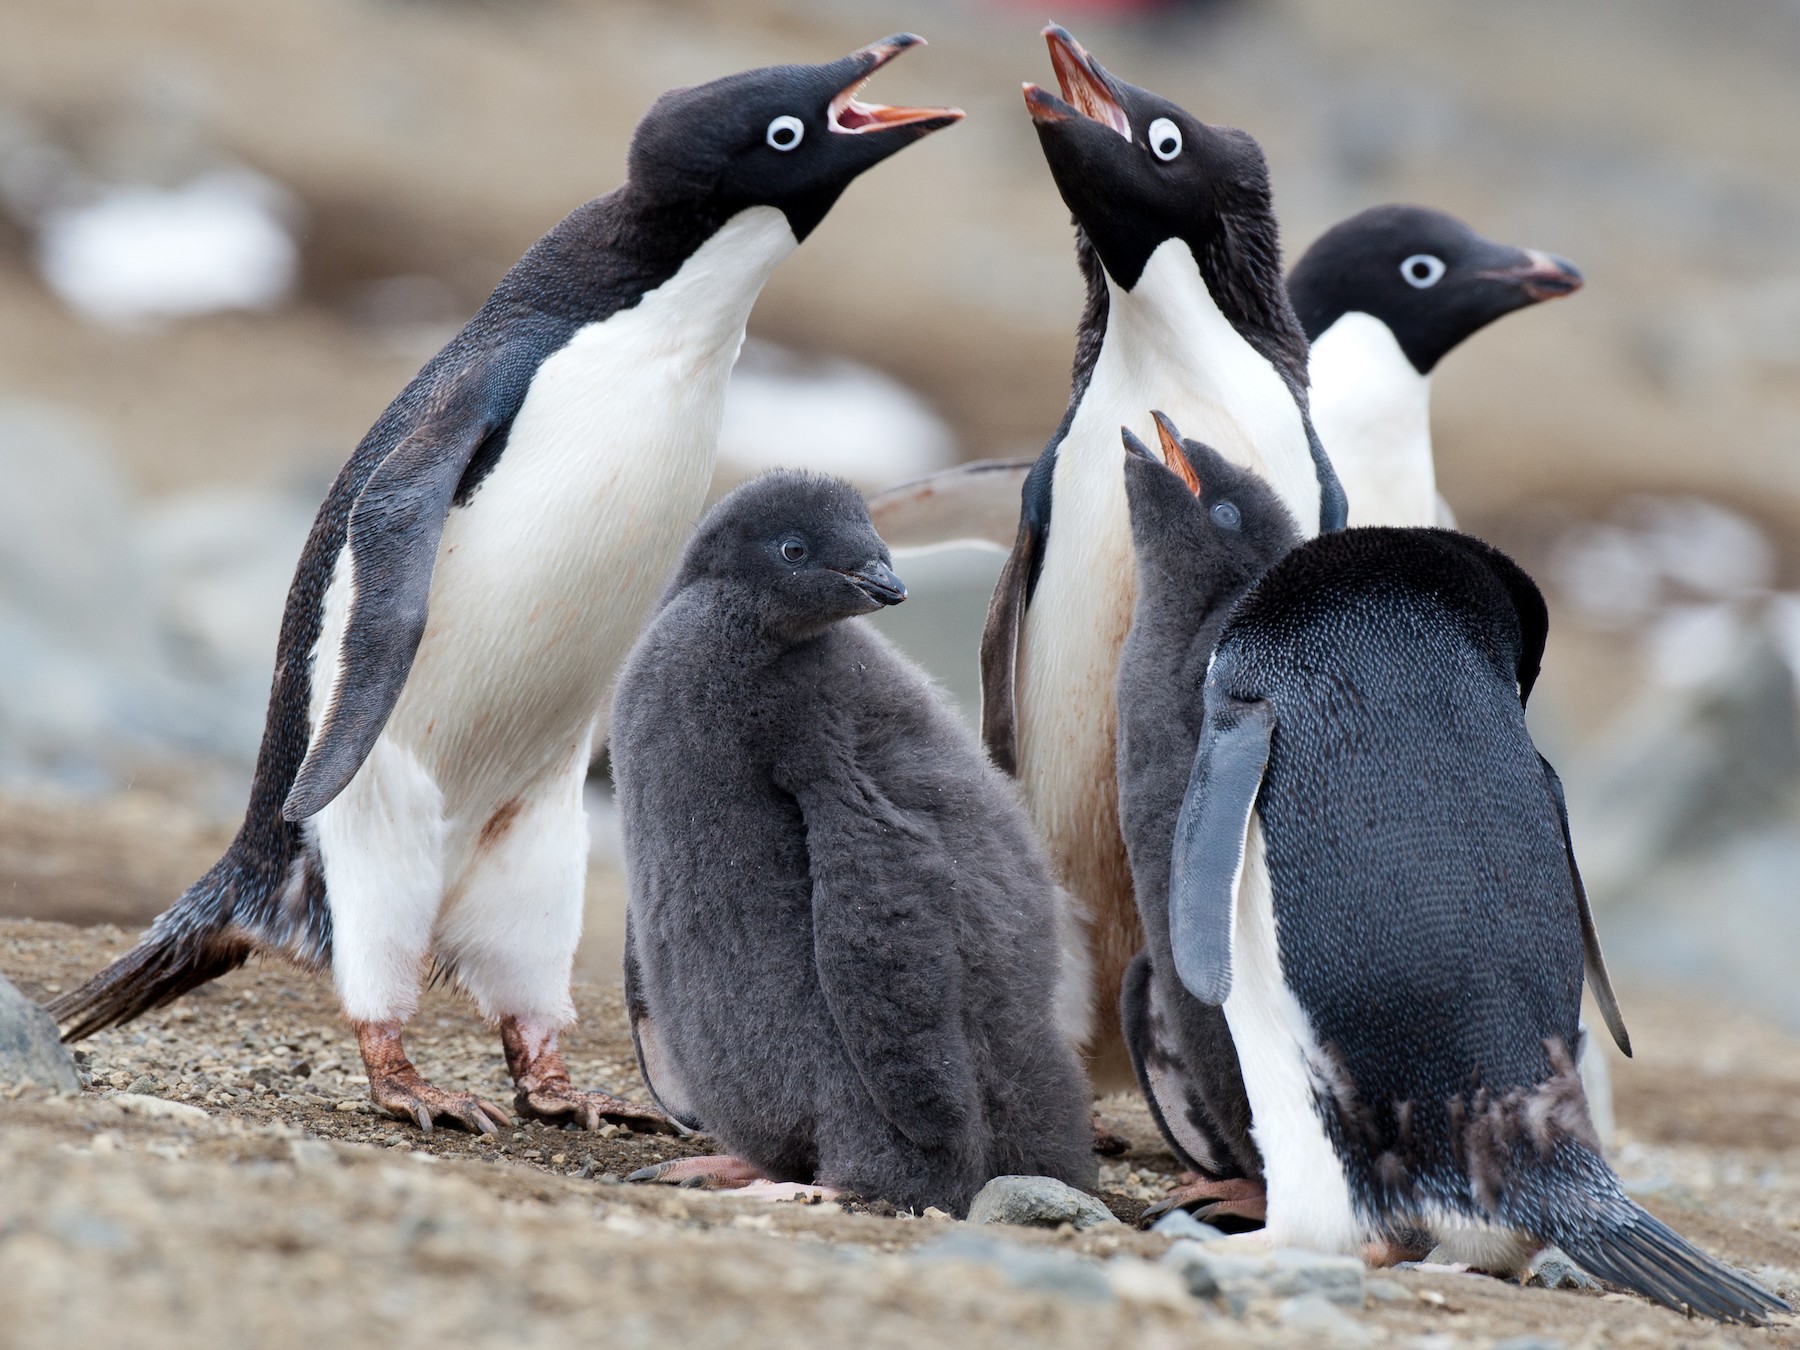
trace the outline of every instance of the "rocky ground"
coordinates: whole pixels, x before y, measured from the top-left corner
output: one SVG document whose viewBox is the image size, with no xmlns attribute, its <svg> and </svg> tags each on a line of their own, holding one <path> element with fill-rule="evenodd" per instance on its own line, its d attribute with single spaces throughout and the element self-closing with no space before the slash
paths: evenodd
<svg viewBox="0 0 1800 1350">
<path fill-rule="evenodd" d="M 609 1128 L 596 1135 L 525 1125 L 492 1140 L 441 1130 L 426 1136 L 369 1108 L 355 1053 L 324 984 L 275 965 L 245 970 L 83 1048 L 81 1096 L 0 1092 L 0 1269 L 7 1273 L 0 1345 L 384 1343 L 555 1344 L 576 1333 L 622 1345 L 1003 1345 L 1393 1344 L 1411 1346 L 1800 1345 L 1800 1322 L 1759 1331 L 1714 1328 L 1607 1291 L 1529 1288 L 1481 1277 L 1409 1268 L 1369 1277 L 1359 1291 L 1301 1274 L 1251 1271 L 1205 1298 L 1190 1293 L 1168 1236 L 1109 1224 L 1082 1232 L 983 1228 L 863 1206 L 777 1204 L 621 1182 L 637 1166 L 697 1149 L 695 1143 Z M 1800 1042 L 1761 1024 L 1639 988 L 1627 998 L 1641 1060 L 1614 1068 L 1621 1127 L 1616 1163 L 1639 1198 L 1680 1230 L 1794 1297 L 1800 1288 Z M 35 999 L 68 987 L 130 941 L 125 929 L 0 920 L 0 972 Z M 438 1082 L 505 1098 L 499 1045 L 451 991 L 429 994 L 408 1041 L 417 1063 Z M 641 1097 L 616 985 L 589 981 L 576 989 L 583 1023 L 570 1042 L 570 1066 L 582 1082 Z M 1111 1101 L 1103 1118 L 1133 1146 L 1102 1170 L 1106 1204 L 1127 1221 L 1166 1185 L 1175 1167 L 1139 1106 Z"/>
</svg>

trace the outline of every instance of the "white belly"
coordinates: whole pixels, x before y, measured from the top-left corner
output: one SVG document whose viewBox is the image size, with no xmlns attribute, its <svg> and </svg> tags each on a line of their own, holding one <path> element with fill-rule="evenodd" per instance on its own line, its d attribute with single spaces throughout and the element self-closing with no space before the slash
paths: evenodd
<svg viewBox="0 0 1800 1350">
<path fill-rule="evenodd" d="M 1026 614 L 1015 684 L 1020 785 L 1060 876 L 1087 922 L 1100 1010 L 1112 1008 L 1125 967 L 1142 944 L 1117 809 L 1114 690 L 1119 656 L 1130 623 L 1136 587 L 1119 427 L 1127 424 L 1148 446 L 1159 444 L 1151 409 L 1165 411 L 1187 437 L 1205 442 L 1235 462 L 1254 468 L 1282 495 L 1304 534 L 1317 531 L 1319 487 L 1301 412 L 1277 372 L 1237 334 L 1214 304 L 1185 244 L 1173 240 L 1155 252 L 1131 294 L 1113 288 L 1106 336 L 1088 388 L 1057 454 L 1050 533 L 1037 592 Z"/>
<path fill-rule="evenodd" d="M 629 309 L 580 330 L 539 368 L 512 426 L 505 453 L 465 507 L 452 510 L 437 554 L 426 631 L 383 739 L 409 751 L 443 791 L 445 817 L 474 819 L 550 769 L 566 766 L 590 741 L 617 670 L 686 542 L 710 482 L 727 382 L 752 304 L 770 270 L 796 243 L 782 213 L 759 206 L 739 214 L 693 255 L 677 274 Z M 336 646 L 327 630 L 320 651 Z"/>
<path fill-rule="evenodd" d="M 1271 1245 L 1358 1254 L 1368 1234 L 1355 1215 L 1343 1167 L 1326 1133 L 1315 1103 L 1325 1064 L 1305 1012 L 1283 980 L 1277 943 L 1277 930 L 1260 818 L 1253 814 L 1232 919 L 1231 944 L 1232 984 L 1223 1009 L 1238 1055 L 1253 1119 L 1252 1133 L 1263 1159 L 1268 1198 L 1267 1231 Z"/>
<path fill-rule="evenodd" d="M 1314 427 L 1346 491 L 1349 525 L 1431 526 L 1439 522 L 1429 418 L 1430 378 L 1414 368 L 1385 324 L 1366 313 L 1343 314 L 1312 346 L 1309 365 L 1312 385 L 1311 409 Z"/>
</svg>

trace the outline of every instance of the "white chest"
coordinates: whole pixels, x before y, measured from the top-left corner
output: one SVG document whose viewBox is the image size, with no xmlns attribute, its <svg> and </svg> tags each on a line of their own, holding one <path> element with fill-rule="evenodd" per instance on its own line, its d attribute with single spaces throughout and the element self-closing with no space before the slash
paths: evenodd
<svg viewBox="0 0 1800 1350">
<path fill-rule="evenodd" d="M 1027 614 L 1018 678 L 1019 763 L 1023 785 L 1040 827 L 1053 835 L 1079 824 L 1093 809 L 1092 793 L 1082 785 L 1113 773 L 1114 725 L 1113 684 L 1136 593 L 1119 427 L 1128 425 L 1148 446 L 1158 444 L 1151 409 L 1167 413 L 1184 434 L 1259 472 L 1281 495 L 1304 532 L 1313 533 L 1319 516 L 1319 488 L 1303 418 L 1281 375 L 1239 335 L 1214 303 L 1185 243 L 1170 240 L 1154 253 L 1133 292 L 1112 289 L 1106 335 L 1086 394 L 1058 451 L 1053 488 L 1053 518 L 1038 590 Z"/>
<path fill-rule="evenodd" d="M 1386 324 L 1366 313 L 1343 314 L 1312 346 L 1310 361 L 1313 423 L 1347 493 L 1350 525 L 1430 526 L 1437 523 L 1437 500 L 1429 421 L 1430 377 L 1415 370 Z"/>
<path fill-rule="evenodd" d="M 640 624 L 663 586 L 700 511 L 712 472 L 727 382 L 752 304 L 771 270 L 796 244 L 782 213 L 762 206 L 741 213 L 689 258 L 680 271 L 633 307 L 580 330 L 540 367 L 514 420 L 505 453 L 466 507 L 452 511 L 439 548 L 426 632 L 389 730 L 428 762 L 454 773 L 458 764 L 527 767 L 540 756 L 561 754 L 572 737 L 586 736 Z"/>
</svg>

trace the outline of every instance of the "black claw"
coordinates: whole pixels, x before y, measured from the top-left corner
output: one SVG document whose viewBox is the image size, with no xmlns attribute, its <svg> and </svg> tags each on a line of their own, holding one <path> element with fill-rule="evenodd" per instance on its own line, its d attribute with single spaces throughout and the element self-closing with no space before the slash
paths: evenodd
<svg viewBox="0 0 1800 1350">
<path fill-rule="evenodd" d="M 626 1183 L 651 1182 L 658 1180 L 663 1170 L 663 1164 L 657 1164 L 638 1169 L 625 1177 Z"/>
</svg>

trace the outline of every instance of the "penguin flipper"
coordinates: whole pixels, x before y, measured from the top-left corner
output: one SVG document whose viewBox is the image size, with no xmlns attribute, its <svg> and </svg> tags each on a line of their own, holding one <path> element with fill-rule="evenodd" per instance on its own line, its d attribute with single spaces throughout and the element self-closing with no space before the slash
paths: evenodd
<svg viewBox="0 0 1800 1350">
<path fill-rule="evenodd" d="M 1203 1003 L 1220 1007 L 1230 992 L 1232 915 L 1247 853 L 1247 838 L 1269 756 L 1275 721 L 1273 706 L 1262 700 L 1238 700 L 1207 687 L 1204 730 L 1175 828 L 1169 894 L 1170 934 L 1177 974 L 1186 990 Z"/>
<path fill-rule="evenodd" d="M 1016 532 L 1011 550 L 997 580 L 980 639 L 981 739 L 993 763 L 1010 776 L 1017 773 L 1017 733 L 1015 691 L 1017 660 L 1027 608 L 1040 571 L 1050 528 L 1052 478 L 1056 460 L 1054 443 L 1034 463 L 1022 482 Z"/>
<path fill-rule="evenodd" d="M 436 555 L 448 513 L 467 465 L 488 436 L 511 414 L 496 407 L 488 374 L 499 362 L 490 358 L 457 379 L 411 431 L 388 452 L 363 485 L 350 510 L 344 549 L 351 567 L 351 607 L 339 650 L 335 685 L 283 807 L 283 818 L 297 822 L 315 815 L 341 792 L 368 756 L 397 701 L 423 633 Z"/>
<path fill-rule="evenodd" d="M 887 488 L 868 497 L 870 515 L 878 534 L 894 552 L 965 546 L 1008 552 L 1013 546 L 1018 527 L 1020 491 L 1035 459 L 976 461 Z"/>
<path fill-rule="evenodd" d="M 623 957 L 624 993 L 635 1056 L 643 1079 L 656 1106 L 686 1134 L 703 1131 L 703 1124 L 687 1099 L 687 1095 L 669 1057 L 643 995 L 641 970 L 638 965 L 630 919 L 627 914 Z"/>
<path fill-rule="evenodd" d="M 962 1029 L 961 970 L 956 944 L 936 897 L 950 894 L 956 879 L 929 857 L 917 827 L 866 776 L 852 768 L 851 773 L 783 775 L 802 812 L 812 887 L 813 959 L 825 1003 L 855 1073 L 884 1120 L 921 1149 L 956 1149 L 973 1130 L 978 1092 L 972 1056 Z"/>
<path fill-rule="evenodd" d="M 1585 969 L 1588 983 L 1608 1029 L 1620 1050 L 1628 1058 L 1633 1056 L 1629 1036 L 1618 1001 L 1610 982 L 1587 894 L 1576 862 L 1568 819 L 1565 794 L 1559 777 L 1547 760 L 1540 754 L 1539 758 L 1550 793 L 1556 804 L 1571 879 L 1577 901 L 1581 927 Z"/>
</svg>

